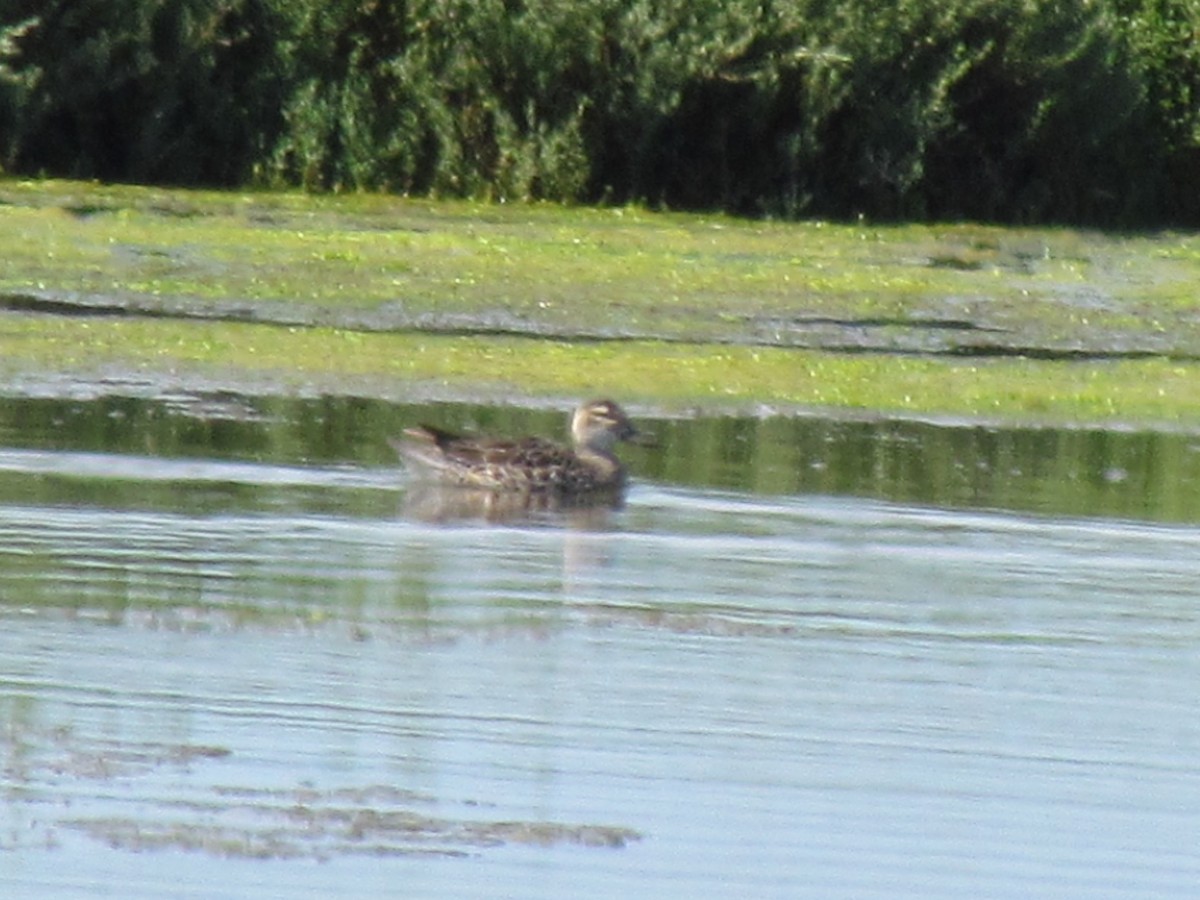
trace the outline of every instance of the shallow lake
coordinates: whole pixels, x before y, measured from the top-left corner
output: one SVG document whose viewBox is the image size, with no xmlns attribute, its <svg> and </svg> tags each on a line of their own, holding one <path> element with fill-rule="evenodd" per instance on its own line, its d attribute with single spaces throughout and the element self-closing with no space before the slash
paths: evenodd
<svg viewBox="0 0 1200 900">
<path fill-rule="evenodd" d="M 1194 896 L 1200 872 L 1200 447 L 1195 435 L 785 418 L 642 419 L 659 444 L 625 453 L 635 476 L 623 508 L 524 512 L 462 503 L 410 486 L 384 440 L 415 421 L 512 433 L 560 433 L 562 412 L 455 405 L 396 406 L 355 399 L 284 400 L 217 393 L 140 398 L 99 393 L 74 399 L 25 397 L 0 400 L 0 895 L 7 897 L 726 897 Z"/>
</svg>

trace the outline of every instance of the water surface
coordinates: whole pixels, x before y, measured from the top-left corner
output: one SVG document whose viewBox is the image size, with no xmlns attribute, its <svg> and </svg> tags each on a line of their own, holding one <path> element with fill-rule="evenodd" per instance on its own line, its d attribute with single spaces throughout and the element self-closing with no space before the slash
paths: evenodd
<svg viewBox="0 0 1200 900">
<path fill-rule="evenodd" d="M 560 413 L 455 406 L 391 407 L 363 402 L 196 396 L 161 399 L 11 400 L 0 409 L 0 880 L 4 896 L 823 896 L 1191 896 L 1200 878 L 1199 542 L 1195 440 L 1187 435 L 955 428 L 911 423 L 736 419 L 651 421 L 661 446 L 629 454 L 636 477 L 623 509 L 432 518 L 386 453 L 383 436 L 416 419 L 513 431 L 558 432 Z"/>
</svg>

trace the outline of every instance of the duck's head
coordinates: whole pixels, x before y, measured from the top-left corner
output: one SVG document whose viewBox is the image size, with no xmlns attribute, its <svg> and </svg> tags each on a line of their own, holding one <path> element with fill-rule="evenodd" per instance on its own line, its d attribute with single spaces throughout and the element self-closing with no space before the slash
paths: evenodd
<svg viewBox="0 0 1200 900">
<path fill-rule="evenodd" d="M 572 439 L 577 446 L 605 453 L 610 453 L 617 441 L 637 441 L 641 436 L 621 407 L 611 400 L 603 399 L 591 401 L 580 406 L 573 414 L 571 428 Z"/>
</svg>

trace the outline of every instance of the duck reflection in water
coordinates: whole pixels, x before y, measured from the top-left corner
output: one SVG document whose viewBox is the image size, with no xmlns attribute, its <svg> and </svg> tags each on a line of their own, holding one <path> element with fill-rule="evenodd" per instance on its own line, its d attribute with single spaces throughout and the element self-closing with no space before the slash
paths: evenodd
<svg viewBox="0 0 1200 900">
<path fill-rule="evenodd" d="M 502 439 L 461 436 L 425 424 L 406 430 L 403 438 L 391 442 L 420 486 L 406 497 L 406 508 L 419 518 L 430 520 L 477 517 L 497 522 L 543 512 L 565 511 L 572 514 L 621 507 L 627 473 L 613 450 L 619 441 L 646 443 L 620 406 L 611 400 L 595 400 L 581 405 L 570 418 L 571 448 L 539 437 Z"/>
</svg>

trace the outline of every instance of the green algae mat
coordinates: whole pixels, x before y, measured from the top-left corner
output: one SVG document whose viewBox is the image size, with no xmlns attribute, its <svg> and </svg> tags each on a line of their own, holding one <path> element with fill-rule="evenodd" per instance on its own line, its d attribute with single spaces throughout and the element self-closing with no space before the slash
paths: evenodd
<svg viewBox="0 0 1200 900">
<path fill-rule="evenodd" d="M 11 392 L 39 382 L 137 379 L 166 385 L 196 380 L 233 389 L 536 402 L 602 394 L 665 410 L 769 410 L 1200 428 L 1200 236 L 1174 233 L 1118 235 L 1059 229 L 1013 229 L 966 224 L 904 225 L 764 222 L 619 208 L 468 204 L 382 196 L 204 192 L 11 179 L 0 186 L 0 377 Z"/>
</svg>

